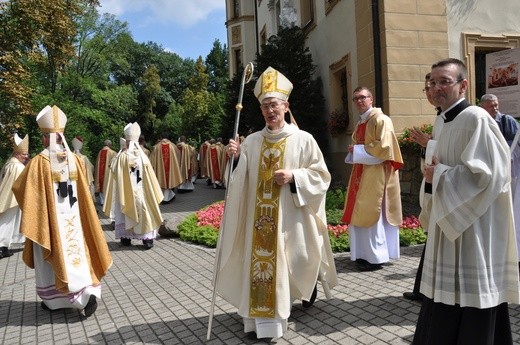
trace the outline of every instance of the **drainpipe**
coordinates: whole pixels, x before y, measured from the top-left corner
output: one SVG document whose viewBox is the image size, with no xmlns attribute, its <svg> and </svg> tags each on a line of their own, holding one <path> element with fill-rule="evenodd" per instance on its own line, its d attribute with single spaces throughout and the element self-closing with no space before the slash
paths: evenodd
<svg viewBox="0 0 520 345">
<path fill-rule="evenodd" d="M 373 34 L 374 55 L 375 92 L 376 96 L 375 103 L 378 108 L 383 108 L 383 99 L 382 76 L 381 53 L 380 21 L 379 23 L 379 0 L 372 0 L 372 4 L 371 6 L 372 12 Z"/>
<path fill-rule="evenodd" d="M 258 26 L 258 2 L 259 1 L 255 0 L 254 6 L 255 6 L 254 12 L 255 22 L 255 34 L 256 48 L 256 52 L 255 56 L 259 54 L 260 50 L 259 49 L 259 40 L 258 35 L 259 37 Z"/>
</svg>

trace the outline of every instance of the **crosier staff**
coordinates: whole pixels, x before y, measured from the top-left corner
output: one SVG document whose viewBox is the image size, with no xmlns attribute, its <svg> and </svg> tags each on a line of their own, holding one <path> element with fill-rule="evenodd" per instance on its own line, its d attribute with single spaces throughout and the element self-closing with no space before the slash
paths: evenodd
<svg viewBox="0 0 520 345">
<path fill-rule="evenodd" d="M 207 340 L 210 340 L 211 331 L 217 292 L 218 275 L 220 268 L 221 255 L 220 244 L 222 233 L 220 233 L 218 239 L 216 254 L 216 258 L 215 269 L 213 277 L 213 289 L 212 300 L 209 314 L 207 336 Z M 234 126 L 233 139 L 237 138 L 240 116 L 240 114 L 243 107 L 242 103 L 244 87 L 252 78 L 254 67 L 252 62 L 249 62 L 244 69 L 241 82 L 238 100 L 236 107 L 236 116 Z M 225 200 L 227 201 L 228 190 L 231 182 L 232 168 L 234 164 L 234 155 L 231 155 L 229 164 L 231 165 L 227 175 L 228 186 L 225 193 Z M 221 232 L 226 227 L 221 226 Z M 222 221 L 225 222 L 225 217 Z M 225 209 L 225 203 L 224 205 L 224 211 Z"/>
</svg>

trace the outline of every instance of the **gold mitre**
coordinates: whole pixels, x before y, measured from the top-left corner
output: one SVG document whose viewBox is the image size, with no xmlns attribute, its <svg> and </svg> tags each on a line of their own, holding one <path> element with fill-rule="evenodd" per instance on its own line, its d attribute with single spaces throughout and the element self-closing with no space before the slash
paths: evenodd
<svg viewBox="0 0 520 345">
<path fill-rule="evenodd" d="M 283 74 L 271 67 L 268 67 L 260 76 L 257 81 L 254 90 L 255 95 L 261 103 L 264 98 L 275 97 L 280 99 L 284 101 L 287 101 L 291 92 L 293 88 L 293 85 Z"/>
<path fill-rule="evenodd" d="M 65 113 L 58 107 L 54 105 L 53 107 L 47 106 L 43 109 L 39 113 L 36 118 L 38 125 L 43 133 L 63 133 L 64 131 L 67 120 Z"/>
<path fill-rule="evenodd" d="M 83 143 L 82 139 L 78 136 L 75 136 L 72 141 L 72 145 L 75 151 L 81 151 L 83 144 Z"/>
<path fill-rule="evenodd" d="M 119 142 L 120 146 L 119 145 L 120 150 L 123 150 L 127 148 L 127 146 L 126 139 L 124 138 L 120 138 Z"/>
<path fill-rule="evenodd" d="M 29 149 L 29 138 L 26 134 L 23 139 L 21 139 L 16 132 L 14 135 L 14 152 L 17 153 L 28 153 Z"/>
<path fill-rule="evenodd" d="M 141 131 L 139 124 L 136 122 L 132 123 L 130 123 L 125 126 L 124 131 L 124 135 L 126 140 L 135 141 L 133 142 L 138 142 Z"/>
</svg>

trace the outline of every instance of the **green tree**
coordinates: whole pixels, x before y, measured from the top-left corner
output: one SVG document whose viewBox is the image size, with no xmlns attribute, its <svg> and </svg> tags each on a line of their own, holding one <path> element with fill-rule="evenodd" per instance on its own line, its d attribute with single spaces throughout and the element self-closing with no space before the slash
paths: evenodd
<svg viewBox="0 0 520 345">
<path fill-rule="evenodd" d="M 209 76 L 208 89 L 209 92 L 225 94 L 228 86 L 229 81 L 228 74 L 228 52 L 226 46 L 222 46 L 222 45 L 218 39 L 213 42 L 213 46 L 210 52 L 205 59 L 205 63 L 207 68 L 207 72 Z"/>
<path fill-rule="evenodd" d="M 144 100 L 144 108 L 143 121 L 141 125 L 146 128 L 154 128 L 155 116 L 153 110 L 156 103 L 155 99 L 161 90 L 159 73 L 157 67 L 152 64 L 146 69 L 144 74 L 141 80 L 143 87 L 142 92 Z"/>
<path fill-rule="evenodd" d="M 75 18 L 82 15 L 85 9 L 99 5 L 98 0 L 42 0 L 38 1 L 26 0 L 11 0 L 0 2 L 0 99 L 2 103 L 0 107 L 0 120 L 2 124 L 0 131 L 0 152 L 4 155 L 13 132 L 19 130 L 24 123 L 23 115 L 34 115 L 35 106 L 32 102 L 36 90 L 48 89 L 52 92 L 56 90 L 58 77 L 63 68 L 67 66 L 74 55 L 73 40 L 75 33 Z"/>
<path fill-rule="evenodd" d="M 183 135 L 193 138 L 199 142 L 206 139 L 211 136 L 217 136 L 220 132 L 221 124 L 221 120 L 223 116 L 223 110 L 219 103 L 219 97 L 215 94 L 207 91 L 208 83 L 208 74 L 200 56 L 196 63 L 195 67 L 196 73 L 189 79 L 188 86 L 182 98 L 182 103 L 184 110 L 182 121 L 182 127 Z"/>
</svg>

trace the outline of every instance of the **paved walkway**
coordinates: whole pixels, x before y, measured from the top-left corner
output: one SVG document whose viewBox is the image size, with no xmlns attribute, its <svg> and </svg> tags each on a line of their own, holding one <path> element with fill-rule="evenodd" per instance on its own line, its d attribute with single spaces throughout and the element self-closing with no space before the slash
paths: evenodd
<svg viewBox="0 0 520 345">
<path fill-rule="evenodd" d="M 0 260 L 0 344 L 243 344 L 266 343 L 247 339 L 235 309 L 220 298 L 217 298 L 211 341 L 205 342 L 212 293 L 211 278 L 215 251 L 175 239 L 158 238 L 152 250 L 143 251 L 139 242 L 133 241 L 133 247 L 120 247 L 109 227 L 108 220 L 102 219 L 103 228 L 115 263 L 103 281 L 102 299 L 95 314 L 87 319 L 75 310 L 49 312 L 41 309 L 35 290 L 34 271 L 23 265 L 20 249 L 12 257 Z M 339 286 L 334 289 L 332 300 L 325 300 L 321 285 L 318 290 L 318 299 L 312 308 L 304 311 L 299 303 L 295 303 L 289 321 L 289 330 L 276 344 L 410 344 L 413 334 L 420 304 L 402 299 L 402 292 L 411 289 L 422 246 L 402 248 L 401 259 L 385 266 L 383 270 L 367 273 L 357 272 L 347 253 L 336 255 Z M 193 193 L 178 194 L 175 202 L 160 207 L 170 226 L 174 226 L 191 212 L 224 197 L 224 191 L 212 189 L 199 180 Z M 510 306 L 511 320 L 515 343 L 520 343 L 520 306 Z"/>
</svg>

